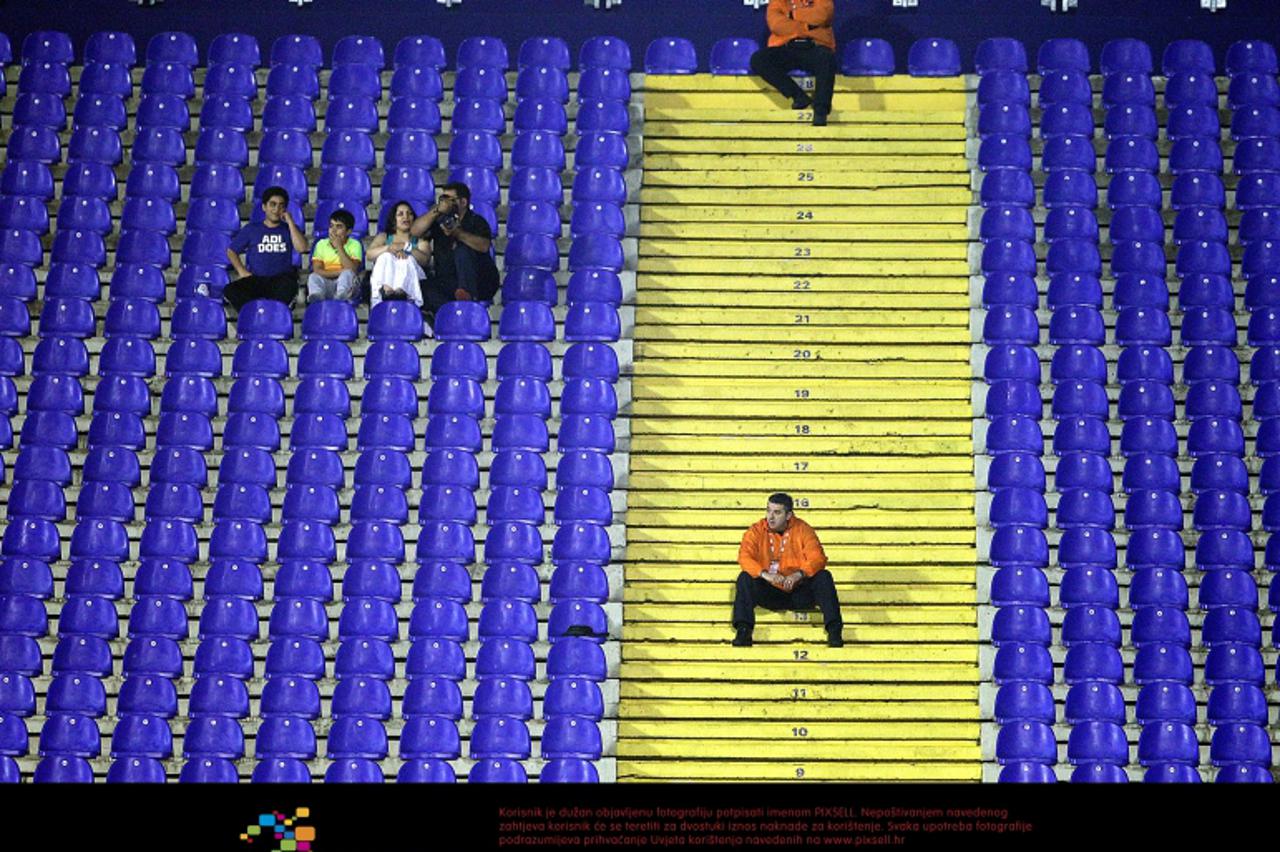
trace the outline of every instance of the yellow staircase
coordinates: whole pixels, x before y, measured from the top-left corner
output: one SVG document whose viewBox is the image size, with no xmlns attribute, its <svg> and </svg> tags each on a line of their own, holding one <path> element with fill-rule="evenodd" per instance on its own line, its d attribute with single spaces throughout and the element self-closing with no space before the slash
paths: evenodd
<svg viewBox="0 0 1280 852">
<path fill-rule="evenodd" d="M 647 76 L 644 88 L 644 173 L 641 202 L 617 764 L 620 781 L 699 780 L 980 780 L 980 763 L 967 215 L 973 196 L 965 151 L 967 96 L 963 79 L 864 78 L 839 80 L 830 127 L 820 128 L 751 78 L 698 76 Z M 828 649 L 819 613 L 758 613 L 754 648 L 733 648 L 730 620 L 738 543 L 746 527 L 763 516 L 767 494 L 787 490 L 823 541 L 840 596 L 847 647 Z"/>
</svg>

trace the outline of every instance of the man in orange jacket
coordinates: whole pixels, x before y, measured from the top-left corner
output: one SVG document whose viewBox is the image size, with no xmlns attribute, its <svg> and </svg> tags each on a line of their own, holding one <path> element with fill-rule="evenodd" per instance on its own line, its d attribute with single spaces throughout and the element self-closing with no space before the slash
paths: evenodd
<svg viewBox="0 0 1280 852">
<path fill-rule="evenodd" d="M 742 647 L 751 646 L 755 620 L 754 608 L 759 605 L 771 610 L 793 610 L 822 609 L 830 647 L 843 647 L 842 622 L 832 574 L 826 568 L 827 558 L 813 528 L 793 514 L 793 499 L 785 493 L 774 493 L 768 499 L 766 517 L 748 528 L 740 544 L 739 561 L 742 570 L 738 577 L 733 612 L 733 625 L 737 633 L 732 645 Z"/>
<path fill-rule="evenodd" d="M 813 106 L 813 125 L 824 126 L 830 113 L 837 64 L 833 26 L 834 0 L 770 0 L 767 10 L 767 20 L 770 32 L 768 46 L 756 52 L 750 61 L 752 73 L 759 76 L 792 101 L 792 108 L 799 110 Z M 815 77 L 814 99 L 809 97 L 789 75 L 795 68 L 806 71 Z"/>
</svg>

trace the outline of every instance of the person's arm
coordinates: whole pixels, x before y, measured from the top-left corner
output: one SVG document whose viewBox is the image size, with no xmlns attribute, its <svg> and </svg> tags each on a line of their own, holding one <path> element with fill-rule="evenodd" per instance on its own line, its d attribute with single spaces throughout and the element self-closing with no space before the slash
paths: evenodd
<svg viewBox="0 0 1280 852">
<path fill-rule="evenodd" d="M 355 246 L 352 252 L 348 252 L 346 243 L 335 246 L 335 248 L 341 268 L 338 272 L 355 271 L 359 268 L 363 257 L 359 242 L 354 240 Z"/>
<path fill-rule="evenodd" d="M 812 577 L 827 566 L 827 556 L 815 532 L 809 527 L 803 527 L 803 534 L 800 538 L 800 550 L 801 562 L 800 567 L 806 577 Z"/>
<path fill-rule="evenodd" d="M 818 0 L 813 6 L 798 9 L 795 14 L 795 18 L 802 28 L 801 35 L 806 35 L 811 31 L 819 29 L 830 29 L 834 18 L 834 0 Z"/>
<path fill-rule="evenodd" d="M 441 205 L 437 203 L 415 219 L 410 229 L 411 236 L 420 237 L 425 236 L 441 215 Z"/>
<path fill-rule="evenodd" d="M 237 278 L 249 277 L 251 274 L 238 254 L 232 248 L 228 248 L 226 252 L 229 262 L 235 271 Z"/>
<path fill-rule="evenodd" d="M 463 230 L 460 224 L 454 231 L 446 233 L 459 242 L 480 253 L 487 253 L 490 249 L 492 241 L 491 238 Z"/>
<path fill-rule="evenodd" d="M 304 235 L 295 222 L 290 212 L 286 209 L 282 215 L 282 219 L 286 224 L 290 232 L 290 236 L 294 251 L 301 253 L 305 253 L 308 249 L 308 244 Z"/>
<path fill-rule="evenodd" d="M 366 255 L 369 260 L 375 260 L 383 254 L 391 249 L 391 244 L 387 239 L 386 234 L 380 233 L 375 237 L 368 250 Z"/>
<path fill-rule="evenodd" d="M 326 267 L 323 260 L 313 251 L 312 255 L 311 266 L 312 273 L 326 279 L 336 279 L 341 270 L 331 270 Z M 317 245 L 318 249 L 322 243 Z"/>
<path fill-rule="evenodd" d="M 757 528 L 753 525 L 745 532 L 740 545 L 738 561 L 742 570 L 753 577 L 761 577 L 766 566 L 760 562 L 758 557 L 759 549 L 759 541 Z"/>
<path fill-rule="evenodd" d="M 793 19 L 789 5 L 785 0 L 771 0 L 767 13 L 767 21 L 770 32 L 777 36 L 788 38 L 800 36 L 807 30 L 807 26 Z"/>
</svg>

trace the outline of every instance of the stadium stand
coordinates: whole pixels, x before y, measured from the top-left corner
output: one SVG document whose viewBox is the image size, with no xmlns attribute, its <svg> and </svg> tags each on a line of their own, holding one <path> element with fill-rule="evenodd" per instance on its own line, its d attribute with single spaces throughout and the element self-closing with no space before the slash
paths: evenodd
<svg viewBox="0 0 1280 852">
<path fill-rule="evenodd" d="M 2 38 L 0 218 L 0 780 L 35 782 L 853 780 L 1252 782 L 1272 781 L 1280 513 L 1280 95 L 1274 46 L 1246 39 L 1218 55 L 1204 42 L 986 39 L 972 54 L 932 36 L 901 50 L 874 36 L 844 44 L 831 126 L 817 128 L 746 76 L 753 41 L 729 36 L 705 51 L 677 35 L 651 41 L 465 38 L 451 58 L 435 36 L 347 37 L 218 35 L 203 55 L 191 34 L 166 31 L 146 40 L 104 29 L 79 43 L 54 30 L 30 33 L 15 58 Z M 464 180 L 493 231 L 502 280 L 498 303 L 451 302 L 427 324 L 412 303 L 251 303 L 233 317 L 221 305 L 230 235 L 261 214 L 262 192 L 282 184 L 310 238 L 341 208 L 370 236 L 399 199 L 422 212 L 451 180 Z M 812 613 L 763 614 L 752 649 L 728 646 L 733 544 L 780 487 L 824 540 L 844 607 L 846 647 L 828 649 Z"/>
</svg>

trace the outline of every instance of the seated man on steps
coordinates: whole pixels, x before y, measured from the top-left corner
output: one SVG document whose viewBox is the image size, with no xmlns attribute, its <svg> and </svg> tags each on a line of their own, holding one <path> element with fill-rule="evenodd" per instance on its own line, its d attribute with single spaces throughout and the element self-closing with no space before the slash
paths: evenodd
<svg viewBox="0 0 1280 852">
<path fill-rule="evenodd" d="M 792 107 L 798 111 L 813 106 L 813 125 L 826 126 L 831 107 L 837 63 L 833 28 L 834 0 L 770 0 L 767 10 L 767 20 L 770 32 L 767 46 L 753 54 L 750 61 L 752 73 L 759 76 L 792 101 Z M 796 69 L 807 71 L 815 77 L 814 98 L 810 98 L 789 74 Z"/>
<path fill-rule="evenodd" d="M 223 290 L 223 299 L 238 311 L 248 302 L 262 298 L 273 299 L 291 305 L 298 293 L 298 254 L 308 250 L 306 239 L 288 211 L 289 197 L 283 188 L 274 186 L 265 190 L 262 197 L 263 222 L 246 224 L 234 236 L 227 251 L 228 260 L 238 276 Z"/>
<path fill-rule="evenodd" d="M 334 211 L 330 217 L 327 236 L 317 241 L 312 253 L 312 272 L 307 281 L 307 304 L 326 299 L 350 300 L 357 294 L 357 278 L 364 255 L 361 242 L 350 235 L 356 222 L 351 211 L 339 209 Z"/>
<path fill-rule="evenodd" d="M 745 533 L 740 546 L 739 561 L 742 570 L 738 577 L 733 612 L 733 625 L 737 633 L 732 644 L 739 647 L 751 646 L 755 620 L 754 608 L 759 605 L 771 610 L 805 610 L 817 607 L 822 611 L 830 647 L 843 647 L 842 622 L 832 574 L 826 568 L 826 555 L 812 527 L 794 515 L 792 498 L 783 492 L 769 495 L 765 518 L 752 525 Z"/>
<path fill-rule="evenodd" d="M 499 277 L 496 265 L 490 253 L 493 235 L 487 220 L 470 209 L 470 189 L 464 183 L 449 183 L 442 186 L 438 202 L 413 222 L 410 233 L 413 237 L 428 236 L 431 245 L 432 269 L 422 284 L 423 308 L 430 322 L 441 306 L 453 301 L 490 300 L 498 289 Z"/>
</svg>

